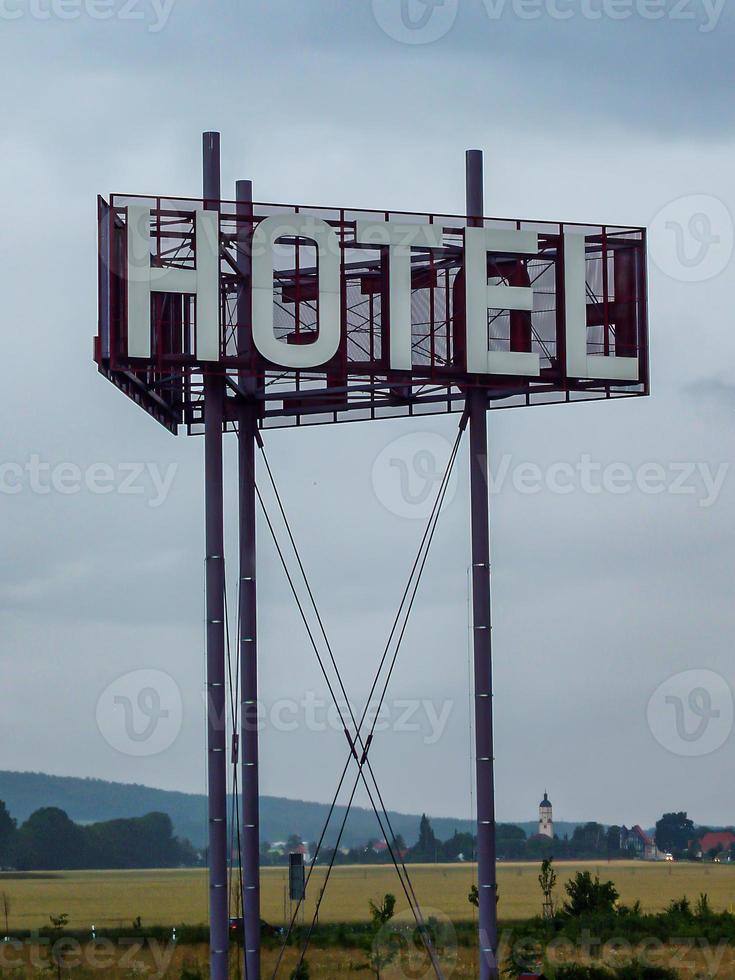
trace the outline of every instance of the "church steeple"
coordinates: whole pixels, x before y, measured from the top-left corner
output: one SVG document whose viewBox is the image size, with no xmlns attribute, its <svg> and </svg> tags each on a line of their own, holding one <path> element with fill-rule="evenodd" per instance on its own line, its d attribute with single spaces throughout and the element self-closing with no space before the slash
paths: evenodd
<svg viewBox="0 0 735 980">
<path fill-rule="evenodd" d="M 539 805 L 539 821 L 538 834 L 551 838 L 554 836 L 553 826 L 552 805 L 548 797 L 547 791 L 545 791 L 543 799 Z"/>
</svg>

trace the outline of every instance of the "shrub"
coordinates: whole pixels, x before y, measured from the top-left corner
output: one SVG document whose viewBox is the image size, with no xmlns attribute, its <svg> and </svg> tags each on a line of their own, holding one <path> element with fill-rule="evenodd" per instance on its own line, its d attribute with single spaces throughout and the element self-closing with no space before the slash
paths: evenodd
<svg viewBox="0 0 735 980">
<path fill-rule="evenodd" d="M 618 968 L 615 972 L 615 977 L 619 980 L 677 980 L 678 974 L 673 970 L 657 966 L 634 963 Z"/>
<path fill-rule="evenodd" d="M 199 964 L 196 961 L 186 960 L 182 966 L 180 976 L 180 980 L 204 980 Z"/>
<path fill-rule="evenodd" d="M 564 906 L 564 911 L 571 916 L 579 916 L 589 912 L 606 913 L 613 912 L 619 895 L 613 881 L 601 882 L 598 876 L 593 880 L 589 871 L 576 873 L 576 876 L 564 885 L 569 899 Z"/>
<path fill-rule="evenodd" d="M 556 980 L 612 980 L 615 974 L 604 968 L 596 966 L 585 966 L 578 964 L 567 964 L 559 966 L 555 973 Z"/>
<path fill-rule="evenodd" d="M 574 964 L 566 964 L 558 967 L 554 975 L 556 980 L 677 980 L 677 972 L 661 967 L 640 964 L 634 963 L 613 969 L 607 969 L 602 966 Z"/>
<path fill-rule="evenodd" d="M 680 899 L 676 899 L 672 900 L 666 910 L 669 914 L 681 916 L 688 919 L 692 918 L 692 913 L 691 906 L 688 897 L 684 896 Z"/>
</svg>

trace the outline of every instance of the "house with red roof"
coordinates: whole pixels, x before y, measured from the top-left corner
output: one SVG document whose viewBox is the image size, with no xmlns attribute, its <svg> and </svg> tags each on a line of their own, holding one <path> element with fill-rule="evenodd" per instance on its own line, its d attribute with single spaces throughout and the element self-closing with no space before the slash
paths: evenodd
<svg viewBox="0 0 735 980">
<path fill-rule="evenodd" d="M 699 841 L 697 849 L 699 856 L 706 857 L 711 856 L 717 861 L 722 859 L 717 855 L 728 855 L 735 847 L 735 833 L 726 829 L 725 831 L 715 831 L 706 833 Z"/>
<path fill-rule="evenodd" d="M 620 846 L 621 850 L 629 852 L 635 856 L 645 860 L 656 860 L 659 856 L 654 838 L 646 834 L 639 824 L 635 826 L 629 829 L 623 825 L 620 834 Z"/>
</svg>

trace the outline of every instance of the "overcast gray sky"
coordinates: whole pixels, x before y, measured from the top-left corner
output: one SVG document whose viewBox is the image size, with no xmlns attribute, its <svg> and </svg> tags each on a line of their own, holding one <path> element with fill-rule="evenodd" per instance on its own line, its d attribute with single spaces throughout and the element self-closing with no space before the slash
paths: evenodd
<svg viewBox="0 0 735 980">
<path fill-rule="evenodd" d="M 733 454 L 733 188 L 732 11 L 711 0 L 446 1 L 435 8 L 400 0 L 203 2 L 1 0 L 0 65 L 4 96 L 0 149 L 0 313 L 2 437 L 0 609 L 0 766 L 203 791 L 203 442 L 170 435 L 97 375 L 91 353 L 96 324 L 96 194 L 113 192 L 199 194 L 201 130 L 222 130 L 224 189 L 249 176 L 257 200 L 462 213 L 465 148 L 486 150 L 486 212 L 506 216 L 651 225 L 652 398 L 491 414 L 493 584 L 498 816 L 529 820 L 546 788 L 560 818 L 651 824 L 665 809 L 687 809 L 698 822 L 735 822 L 735 793 L 726 774 L 732 751 L 732 669 L 735 475 L 729 468 Z M 268 449 L 350 691 L 361 705 L 422 527 L 407 514 L 390 460 L 404 459 L 414 495 L 426 489 L 415 455 L 427 449 L 441 464 L 456 430 L 456 417 L 268 433 Z M 468 514 L 465 446 L 389 695 L 394 728 L 406 728 L 406 699 L 418 699 L 421 731 L 386 730 L 375 742 L 374 761 L 390 808 L 462 817 L 471 814 L 467 604 Z M 269 721 L 262 734 L 262 792 L 328 801 L 346 747 L 341 733 L 310 731 L 304 707 L 294 715 L 277 701 L 327 697 L 270 544 L 260 533 L 261 692 Z M 174 732 L 153 754 L 137 756 L 110 718 L 115 694 L 134 697 L 141 670 L 159 670 Z M 234 584 L 234 459 L 228 446 L 228 536 Z M 560 493 L 556 463 L 588 466 Z"/>
</svg>

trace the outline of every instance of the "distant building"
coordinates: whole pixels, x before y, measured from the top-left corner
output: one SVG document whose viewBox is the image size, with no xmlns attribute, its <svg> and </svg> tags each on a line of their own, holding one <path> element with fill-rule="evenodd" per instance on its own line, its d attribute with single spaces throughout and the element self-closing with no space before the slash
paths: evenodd
<svg viewBox="0 0 735 980">
<path fill-rule="evenodd" d="M 539 812 L 538 835 L 552 839 L 554 838 L 553 823 L 552 805 L 548 797 L 547 792 L 544 792 L 544 796 L 539 806 Z"/>
<path fill-rule="evenodd" d="M 735 849 L 735 833 L 728 831 L 707 832 L 699 841 L 697 848 L 698 856 L 708 857 L 712 852 L 717 852 L 714 858 L 717 861 L 722 859 L 727 860 L 727 856 L 731 850 Z"/>
<path fill-rule="evenodd" d="M 654 838 L 646 834 L 639 824 L 629 829 L 623 825 L 620 831 L 620 849 L 644 860 L 656 860 L 663 856 L 658 851 Z"/>
</svg>

